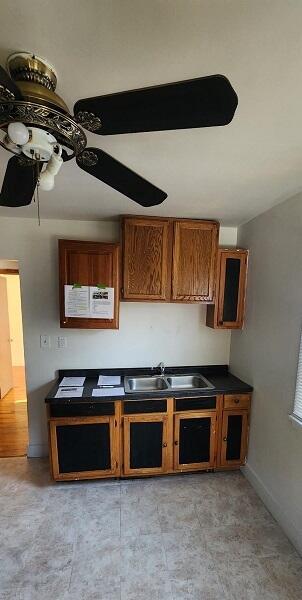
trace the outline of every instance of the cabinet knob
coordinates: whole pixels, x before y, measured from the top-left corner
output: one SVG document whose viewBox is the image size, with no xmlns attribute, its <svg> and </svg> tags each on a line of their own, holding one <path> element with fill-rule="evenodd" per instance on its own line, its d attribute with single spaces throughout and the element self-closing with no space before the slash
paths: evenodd
<svg viewBox="0 0 302 600">
<path fill-rule="evenodd" d="M 179 445 L 178 444 L 178 441 L 177 440 L 174 442 L 175 446 Z"/>
<path fill-rule="evenodd" d="M 167 443 L 165 443 L 167 442 L 163 443 L 163 448 L 166 448 L 167 447 Z"/>
<path fill-rule="evenodd" d="M 238 399 L 240 398 L 235 398 L 234 401 L 235 404 L 238 404 L 240 400 Z"/>
<path fill-rule="evenodd" d="M 225 442 L 227 442 L 227 437 L 224 437 L 223 440 Z"/>
</svg>

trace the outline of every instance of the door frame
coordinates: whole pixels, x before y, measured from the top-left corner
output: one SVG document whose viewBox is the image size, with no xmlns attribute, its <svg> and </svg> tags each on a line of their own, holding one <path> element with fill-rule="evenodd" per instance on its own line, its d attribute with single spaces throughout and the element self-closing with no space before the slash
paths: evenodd
<svg viewBox="0 0 302 600">
<path fill-rule="evenodd" d="M 174 414 L 174 471 L 185 471 L 200 470 L 214 468 L 215 464 L 216 436 L 217 411 L 204 411 L 197 412 L 185 412 Z M 206 462 L 190 463 L 179 463 L 180 439 L 180 421 L 186 419 L 197 419 L 200 418 L 211 418 L 210 445 L 210 460 Z"/>
<path fill-rule="evenodd" d="M 153 413 L 151 414 L 142 414 L 128 415 L 123 417 L 124 425 L 124 447 L 123 452 L 124 456 L 123 467 L 123 471 L 124 475 L 143 475 L 162 474 L 167 472 L 168 442 L 168 415 L 164 413 Z M 163 422 L 162 445 L 162 467 L 142 468 L 131 468 L 130 463 L 130 429 L 131 423 L 141 423 L 144 422 Z"/>
</svg>

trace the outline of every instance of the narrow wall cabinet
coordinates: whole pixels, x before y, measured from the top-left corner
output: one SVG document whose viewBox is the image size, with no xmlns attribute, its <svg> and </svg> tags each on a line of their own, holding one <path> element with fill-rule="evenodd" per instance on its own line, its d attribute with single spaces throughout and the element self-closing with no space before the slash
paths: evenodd
<svg viewBox="0 0 302 600">
<path fill-rule="evenodd" d="M 122 296 L 123 300 L 146 301 L 187 302 L 212 302 L 214 295 L 216 258 L 218 245 L 219 223 L 212 221 L 182 219 L 142 217 L 130 217 L 124 217 L 122 226 L 123 238 L 123 279 Z"/>
<path fill-rule="evenodd" d="M 246 288 L 247 277 L 248 255 L 248 251 L 243 249 L 219 249 L 218 251 L 215 304 L 207 307 L 207 318 L 206 322 L 209 327 L 220 329 L 242 329 L 244 321 Z"/>
<path fill-rule="evenodd" d="M 217 419 L 216 412 L 210 412 L 204 411 L 202 412 L 196 412 L 182 413 L 175 415 L 174 444 L 174 466 L 175 470 L 186 471 L 214 468 L 216 431 L 216 421 Z"/>
<path fill-rule="evenodd" d="M 59 266 L 60 288 L 60 325 L 62 328 L 109 329 L 118 329 L 119 325 L 119 277 L 120 271 L 119 244 L 111 244 L 96 242 L 69 240 L 59 240 Z M 75 317 L 65 317 L 64 286 L 78 284 L 85 286 L 92 286 L 103 285 L 114 288 L 114 315 L 113 319 L 106 319 Z"/>
</svg>

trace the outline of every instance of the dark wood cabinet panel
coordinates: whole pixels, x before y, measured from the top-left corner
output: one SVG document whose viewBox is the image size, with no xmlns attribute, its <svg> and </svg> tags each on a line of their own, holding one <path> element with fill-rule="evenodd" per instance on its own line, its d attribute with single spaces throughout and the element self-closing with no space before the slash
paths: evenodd
<svg viewBox="0 0 302 600">
<path fill-rule="evenodd" d="M 239 466 L 245 463 L 248 439 L 248 412 L 243 410 L 226 410 L 223 412 L 222 427 L 221 453 L 220 460 L 220 466 L 224 467 L 233 466 Z"/>
<path fill-rule="evenodd" d="M 175 470 L 200 470 L 214 467 L 215 461 L 216 421 L 217 417 L 215 412 L 202 411 L 202 412 L 186 414 L 179 414 L 175 415 L 175 429 L 174 452 L 174 466 Z"/>
<path fill-rule="evenodd" d="M 225 329 L 242 329 L 244 321 L 246 288 L 247 276 L 248 251 L 244 249 L 235 249 L 229 250 L 223 249 L 219 249 L 218 253 L 217 270 L 216 296 L 214 305 L 207 306 L 207 325 L 214 328 Z"/>
<path fill-rule="evenodd" d="M 126 217 L 123 222 L 123 298 L 130 300 L 155 300 L 164 301 L 169 299 L 169 278 L 170 224 L 168 219 L 136 218 L 128 218 Z"/>
<path fill-rule="evenodd" d="M 116 422 L 113 416 L 86 417 L 70 417 L 50 420 L 51 461 L 54 479 L 78 479 L 108 477 L 117 473 L 118 466 L 116 446 Z"/>
<path fill-rule="evenodd" d="M 167 415 L 137 415 L 135 416 L 124 416 L 124 471 L 125 475 L 138 474 L 160 474 L 166 472 L 167 444 Z"/>
<path fill-rule="evenodd" d="M 106 329 L 118 329 L 119 323 L 119 274 L 120 270 L 119 255 L 119 245 L 96 242 L 92 242 L 68 240 L 59 240 L 59 264 L 60 286 L 60 327 L 67 328 Z M 100 319 L 69 317 L 65 317 L 64 296 L 64 285 L 73 285 L 74 283 L 84 285 L 103 285 L 114 288 L 114 319 Z"/>
<path fill-rule="evenodd" d="M 199 302 L 212 302 L 214 295 L 215 273 L 216 259 L 218 244 L 219 225 L 215 222 L 207 221 L 200 221 L 180 220 L 174 222 L 173 255 L 172 278 L 172 300 L 176 301 Z"/>
</svg>

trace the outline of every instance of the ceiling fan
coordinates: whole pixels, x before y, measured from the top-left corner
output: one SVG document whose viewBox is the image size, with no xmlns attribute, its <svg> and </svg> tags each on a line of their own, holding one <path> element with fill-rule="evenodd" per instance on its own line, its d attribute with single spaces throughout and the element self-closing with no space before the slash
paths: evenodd
<svg viewBox="0 0 302 600">
<path fill-rule="evenodd" d="M 0 205 L 12 207 L 30 205 L 37 185 L 44 190 L 52 190 L 55 176 L 65 162 L 75 157 L 78 167 L 145 207 L 153 206 L 164 202 L 167 194 L 128 168 L 101 149 L 88 146 L 83 128 L 98 135 L 106 135 L 227 125 L 232 120 L 238 103 L 238 98 L 228 79 L 222 75 L 216 75 L 78 100 L 74 107 L 74 116 L 71 116 L 65 103 L 56 93 L 57 76 L 54 68 L 43 59 L 29 53 L 19 52 L 11 55 L 7 61 L 7 71 L 0 66 L 0 141 L 0 145 L 14 154 L 8 162 L 0 196 Z"/>
</svg>

